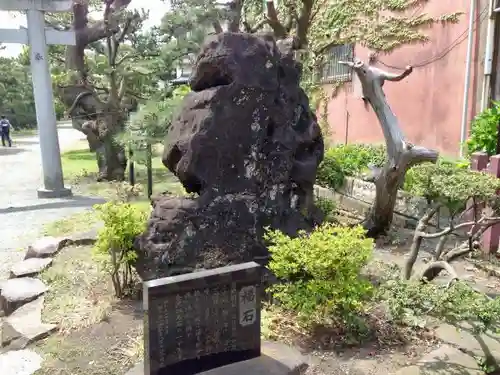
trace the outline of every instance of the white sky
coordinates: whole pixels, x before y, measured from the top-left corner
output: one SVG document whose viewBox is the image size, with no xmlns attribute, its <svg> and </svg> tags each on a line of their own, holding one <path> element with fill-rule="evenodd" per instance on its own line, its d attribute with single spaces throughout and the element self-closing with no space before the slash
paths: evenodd
<svg viewBox="0 0 500 375">
<path fill-rule="evenodd" d="M 152 26 L 159 25 L 163 16 L 167 11 L 169 7 L 168 2 L 166 3 L 160 0 L 132 0 L 129 9 L 139 9 L 143 8 L 150 11 L 149 14 L 149 18 L 145 23 L 145 27 L 149 28 Z M 0 11 L 0 28 L 12 28 L 16 29 L 22 26 L 26 26 L 26 20 L 24 15 L 13 14 L 5 11 Z M 0 51 L 0 56 L 8 57 L 11 56 L 17 56 L 21 51 L 23 45 L 15 44 L 3 44 L 6 46 L 5 50 Z"/>
</svg>

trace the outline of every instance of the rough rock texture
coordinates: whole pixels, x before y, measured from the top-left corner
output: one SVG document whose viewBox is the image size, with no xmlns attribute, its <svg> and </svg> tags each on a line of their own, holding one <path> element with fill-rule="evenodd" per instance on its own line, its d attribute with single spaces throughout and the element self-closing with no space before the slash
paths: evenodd
<svg viewBox="0 0 500 375">
<path fill-rule="evenodd" d="M 19 350 L 24 348 L 31 343 L 47 336 L 57 328 L 55 324 L 42 323 L 42 312 L 44 301 L 44 297 L 42 296 L 20 307 L 4 320 L 2 324 L 1 337 L 1 346 L 9 345 L 9 349 Z"/>
<path fill-rule="evenodd" d="M 162 195 L 153 202 L 154 209 L 146 232 L 137 240 L 138 254 L 137 269 L 143 280 L 188 272 L 201 268 L 211 268 L 253 260 L 266 262 L 268 252 L 262 239 L 265 226 L 271 226 L 293 236 L 300 229 L 309 230 L 323 219 L 313 204 L 313 186 L 318 166 L 323 157 L 323 139 L 314 114 L 310 109 L 308 98 L 299 86 L 301 66 L 291 58 L 285 43 L 278 47 L 272 37 L 237 33 L 223 33 L 208 38 L 199 56 L 191 78 L 192 92 L 186 96 L 179 116 L 174 120 L 166 137 L 163 162 L 179 179 L 187 191 L 197 196 L 180 198 Z"/>
<path fill-rule="evenodd" d="M 64 245 L 64 240 L 59 238 L 49 237 L 44 237 L 39 239 L 29 246 L 26 254 L 25 259 L 34 258 L 40 258 L 51 257 L 55 255 Z"/>
<path fill-rule="evenodd" d="M 35 352 L 31 350 L 19 350 L 17 351 L 11 351 L 4 353 L 0 354 L 0 374 L 11 375 L 29 375 L 33 374 L 41 368 L 42 361 L 42 357 Z"/>
<path fill-rule="evenodd" d="M 15 278 L 17 277 L 32 276 L 37 274 L 41 272 L 47 268 L 52 262 L 52 258 L 30 258 L 19 262 L 13 265 L 11 269 L 11 277 Z"/>
<path fill-rule="evenodd" d="M 15 309 L 33 300 L 47 291 L 47 286 L 39 279 L 26 277 L 22 278 L 16 278 L 7 280 L 3 282 L 0 297 L 0 310 L 4 311 L 6 315 L 10 315 Z"/>
</svg>

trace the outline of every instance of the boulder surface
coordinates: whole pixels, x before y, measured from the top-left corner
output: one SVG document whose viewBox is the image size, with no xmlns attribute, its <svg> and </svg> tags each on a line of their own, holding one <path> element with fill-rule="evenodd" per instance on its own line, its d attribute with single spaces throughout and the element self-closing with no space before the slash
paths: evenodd
<svg viewBox="0 0 500 375">
<path fill-rule="evenodd" d="M 301 67 L 284 44 L 280 45 L 271 36 L 240 33 L 223 33 L 208 38 L 197 59 L 190 82 L 192 90 L 184 99 L 179 115 L 173 120 L 165 141 L 163 164 L 175 174 L 191 197 L 173 197 L 166 193 L 153 200 L 153 210 L 145 233 L 137 239 L 138 256 L 136 268 L 140 275 L 145 280 L 255 260 L 264 264 L 269 256 L 263 237 L 267 226 L 293 236 L 300 230 L 309 230 L 322 221 L 322 214 L 314 207 L 313 189 L 317 168 L 323 157 L 324 147 L 321 131 L 306 95 L 299 85 Z"/>
</svg>

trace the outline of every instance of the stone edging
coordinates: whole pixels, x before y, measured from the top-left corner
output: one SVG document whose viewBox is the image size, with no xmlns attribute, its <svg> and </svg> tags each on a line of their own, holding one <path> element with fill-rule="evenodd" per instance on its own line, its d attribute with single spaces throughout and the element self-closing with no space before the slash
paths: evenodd
<svg viewBox="0 0 500 375">
<path fill-rule="evenodd" d="M 23 350 L 26 346 L 49 335 L 58 329 L 56 324 L 42 323 L 42 313 L 44 301 L 44 294 L 49 288 L 36 276 L 50 266 L 56 254 L 65 247 L 73 245 L 89 245 L 95 243 L 97 235 L 97 229 L 90 231 L 76 234 L 68 237 L 42 237 L 29 246 L 24 259 L 12 266 L 9 280 L 0 281 L 0 354 L 0 368 L 16 372 L 14 363 L 12 358 L 26 357 L 33 369 L 32 374 L 41 367 L 42 360 L 39 355 L 29 350 Z M 12 351 L 16 351 L 16 355 L 12 355 Z"/>
<path fill-rule="evenodd" d="M 315 195 L 321 197 L 335 200 L 342 208 L 355 211 L 362 215 L 368 212 L 375 198 L 375 186 L 373 183 L 364 181 L 357 178 L 346 177 L 344 185 L 336 191 L 319 185 L 314 186 Z M 415 197 L 403 191 L 399 191 L 395 209 L 395 221 L 405 225 L 414 226 L 425 212 L 427 208 L 427 203 L 425 199 L 421 197 Z M 448 215 L 443 208 L 439 214 L 440 227 L 446 227 L 448 224 Z M 436 221 L 434 220 L 430 222 L 435 225 Z"/>
</svg>

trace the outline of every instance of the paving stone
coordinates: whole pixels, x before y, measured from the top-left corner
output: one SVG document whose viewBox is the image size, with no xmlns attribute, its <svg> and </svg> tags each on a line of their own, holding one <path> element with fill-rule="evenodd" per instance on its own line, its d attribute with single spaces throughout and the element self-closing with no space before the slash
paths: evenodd
<svg viewBox="0 0 500 375">
<path fill-rule="evenodd" d="M 14 278 L 30 276 L 36 275 L 46 269 L 52 262 L 52 258 L 30 258 L 19 262 L 14 265 L 11 269 L 11 277 Z"/>
<path fill-rule="evenodd" d="M 414 365 L 400 369 L 395 375 L 484 375 L 484 371 L 479 366 L 475 358 L 450 345 L 444 345 L 429 353 L 423 357 Z"/>
<path fill-rule="evenodd" d="M 435 331 L 437 337 L 445 343 L 456 347 L 473 355 L 474 356 L 483 357 L 487 354 L 490 354 L 499 361 L 500 359 L 500 335 L 489 332 L 479 335 L 474 335 L 471 331 L 471 326 L 466 323 L 463 323 L 460 328 L 451 325 L 445 324 L 440 325 Z"/>
<path fill-rule="evenodd" d="M 263 342 L 261 349 L 262 356 L 249 360 L 235 363 L 200 373 L 199 375 L 255 375 L 259 374 L 266 375 L 301 375 L 305 374 L 308 367 L 306 358 L 297 350 L 289 346 L 275 342 Z M 127 375 L 144 375 L 144 366 L 141 362 L 125 374 Z"/>
<path fill-rule="evenodd" d="M 35 258 L 42 258 L 51 257 L 55 255 L 64 245 L 64 239 L 60 238 L 50 237 L 44 237 L 39 239 L 29 246 L 26 254 L 24 259 Z"/>
<path fill-rule="evenodd" d="M 68 240 L 70 244 L 79 245 L 91 245 L 95 243 L 98 235 L 98 231 L 99 229 L 100 228 L 96 227 L 92 229 L 84 232 L 82 232 L 76 233 L 69 236 Z"/>
<path fill-rule="evenodd" d="M 0 231 L 0 280 L 9 278 L 12 265 L 23 259 L 26 252 L 18 249 L 27 249 L 39 236 L 45 224 L 91 209 L 97 203 L 102 203 L 102 198 L 77 196 L 64 199 L 41 199 L 37 197 L 36 189 L 43 185 L 40 164 L 40 148 L 38 136 L 15 138 L 12 150 L 0 150 L 5 152 L 1 155 L 0 174 L 9 178 L 0 179 L 0 215 L 2 224 Z M 85 141 L 85 135 L 70 127 L 58 128 L 58 134 L 61 151 L 72 149 L 80 140 Z"/>
<path fill-rule="evenodd" d="M 41 356 L 31 350 L 20 350 L 18 351 L 11 351 L 1 354 L 0 355 L 0 374 L 4 375 L 32 375 L 41 368 L 42 360 Z"/>
<path fill-rule="evenodd" d="M 57 325 L 42 323 L 42 311 L 44 304 L 44 297 L 42 296 L 35 300 L 24 305 L 17 309 L 9 316 L 4 319 L 2 324 L 1 339 L 2 346 L 8 346 L 8 350 L 16 350 L 23 349 L 31 343 L 46 337 L 51 333 L 57 329 Z"/>
<path fill-rule="evenodd" d="M 0 298 L 0 310 L 4 311 L 7 316 L 19 307 L 35 299 L 46 292 L 48 288 L 41 280 L 28 277 L 16 278 L 7 280 L 3 283 Z"/>
</svg>

